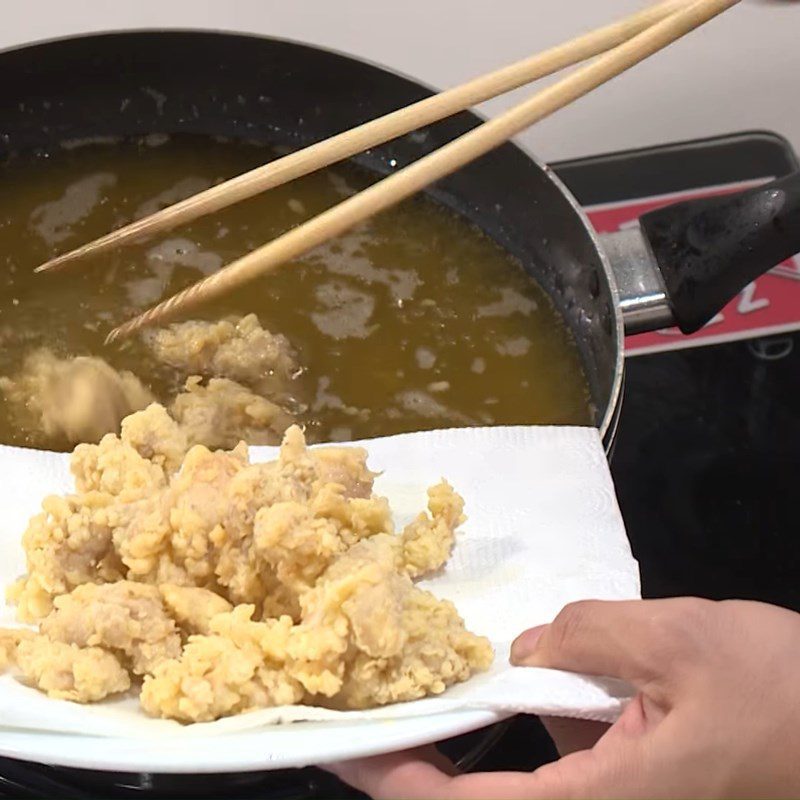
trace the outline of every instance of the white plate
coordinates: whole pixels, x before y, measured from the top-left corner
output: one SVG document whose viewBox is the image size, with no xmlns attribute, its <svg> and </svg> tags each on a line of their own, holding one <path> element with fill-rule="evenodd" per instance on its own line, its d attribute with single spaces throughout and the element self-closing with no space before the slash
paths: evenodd
<svg viewBox="0 0 800 800">
<path fill-rule="evenodd" d="M 392 720 L 341 722 L 303 722 L 265 727 L 254 732 L 192 739 L 163 739 L 151 740 L 95 737 L 0 730 L 0 755 L 23 760 L 60 766 L 108 771 L 163 773 L 226 773 L 296 768 L 396 751 L 431 743 L 469 732 L 501 721 L 509 715 L 482 711 L 460 711 L 423 717 Z"/>
<path fill-rule="evenodd" d="M 512 712 L 613 719 L 624 705 L 629 689 L 598 680 L 559 671 L 515 668 L 508 663 L 510 643 L 525 627 L 550 621 L 565 604 L 582 598 L 627 599 L 640 596 L 637 564 L 632 557 L 601 442 L 595 429 L 518 427 L 437 431 L 379 439 L 367 442 L 372 468 L 385 471 L 375 488 L 390 499 L 398 528 L 414 517 L 425 502 L 425 488 L 446 475 L 464 497 L 469 516 L 446 570 L 422 582 L 423 587 L 455 603 L 469 630 L 489 636 L 497 657 L 491 669 L 437 696 L 365 712 L 337 712 L 324 722 L 311 720 L 320 710 L 303 707 L 292 712 L 307 715 L 306 721 L 276 725 L 281 710 L 267 709 L 213 723 L 195 732 L 184 731 L 175 723 L 148 718 L 129 697 L 85 707 L 50 699 L 7 676 L 0 676 L 0 754 L 31 761 L 101 770 L 179 773 L 247 771 L 304 766 L 399 750 L 448 738 L 492 724 Z M 19 540 L 30 515 L 39 511 L 43 492 L 67 492 L 72 486 L 65 456 L 0 448 L 0 507 L 0 587 L 10 584 L 25 568 Z M 13 623 L 14 610 L 0 600 L 0 625 Z M 259 461 L 274 452 L 258 450 Z"/>
</svg>

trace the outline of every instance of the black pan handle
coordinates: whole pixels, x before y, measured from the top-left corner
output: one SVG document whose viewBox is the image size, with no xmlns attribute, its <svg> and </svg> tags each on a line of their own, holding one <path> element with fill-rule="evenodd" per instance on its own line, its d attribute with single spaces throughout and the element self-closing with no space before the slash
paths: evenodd
<svg viewBox="0 0 800 800">
<path fill-rule="evenodd" d="M 697 331 L 754 279 L 788 258 L 800 252 L 800 170 L 787 176 L 739 193 L 678 203 L 643 215 L 640 222 L 662 274 L 675 321 L 682 332 L 688 334 Z"/>
</svg>

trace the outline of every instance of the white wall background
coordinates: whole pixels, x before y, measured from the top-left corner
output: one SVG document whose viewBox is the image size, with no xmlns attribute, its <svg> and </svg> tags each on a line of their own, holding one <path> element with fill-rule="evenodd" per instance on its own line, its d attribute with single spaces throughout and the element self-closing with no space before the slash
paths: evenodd
<svg viewBox="0 0 800 800">
<path fill-rule="evenodd" d="M 641 7 L 643 0 L 437 0 L 114 0 L 1 0 L 0 47 L 73 33 L 131 27 L 188 27 L 239 30 L 301 40 L 360 55 L 440 87 L 446 87 L 556 43 Z M 745 0 L 737 7 L 650 60 L 523 135 L 522 139 L 545 159 L 550 160 L 747 129 L 771 129 L 786 136 L 800 152 L 800 2 L 796 0 Z M 488 104 L 485 111 L 495 113 L 513 103 L 514 94 Z"/>
</svg>

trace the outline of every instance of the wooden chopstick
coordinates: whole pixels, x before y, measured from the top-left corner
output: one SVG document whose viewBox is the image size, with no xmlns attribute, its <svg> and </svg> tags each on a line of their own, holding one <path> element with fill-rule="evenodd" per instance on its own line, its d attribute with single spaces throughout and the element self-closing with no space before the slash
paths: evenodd
<svg viewBox="0 0 800 800">
<path fill-rule="evenodd" d="M 363 124 L 226 181 L 50 260 L 36 268 L 37 273 L 61 268 L 85 255 L 103 252 L 113 247 L 169 229 L 209 214 L 401 136 L 455 114 L 475 105 L 602 53 L 624 42 L 675 11 L 688 5 L 691 0 L 665 0 L 608 26 L 597 29 L 570 41 Z"/>
<path fill-rule="evenodd" d="M 564 78 L 499 116 L 487 122 L 401 170 L 331 208 L 258 249 L 247 254 L 206 279 L 202 280 L 111 331 L 105 342 L 109 343 L 149 326 L 169 320 L 191 306 L 220 295 L 314 248 L 412 195 L 505 142 L 516 134 L 635 65 L 739 2 L 741 0 L 697 0 Z"/>
</svg>

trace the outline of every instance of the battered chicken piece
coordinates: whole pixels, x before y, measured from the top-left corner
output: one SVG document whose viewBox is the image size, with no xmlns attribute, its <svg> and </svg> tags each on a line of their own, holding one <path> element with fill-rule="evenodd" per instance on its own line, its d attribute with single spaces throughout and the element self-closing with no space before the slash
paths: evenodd
<svg viewBox="0 0 800 800">
<path fill-rule="evenodd" d="M 442 692 L 450 685 L 467 679 L 472 673 L 487 669 L 494 656 L 488 640 L 467 631 L 454 606 L 416 587 L 407 575 L 395 572 L 397 551 L 388 535 L 359 542 L 334 562 L 312 589 L 301 598 L 302 623 L 294 628 L 289 639 L 287 671 L 322 702 L 337 708 L 363 708 L 410 700 Z"/>
<path fill-rule="evenodd" d="M 50 496 L 43 501 L 41 513 L 32 518 L 21 540 L 26 553 L 28 574 L 7 590 L 8 601 L 16 603 L 18 620 L 25 622 L 35 622 L 50 613 L 54 597 L 68 592 L 81 584 L 97 581 L 115 581 L 122 577 L 122 565 L 112 547 L 112 530 L 109 517 L 111 512 L 111 498 L 101 492 L 91 491 L 84 494 L 64 497 Z"/>
<path fill-rule="evenodd" d="M 294 704 L 301 700 L 304 693 L 299 683 L 288 676 L 283 669 L 286 641 L 293 622 L 288 617 L 262 622 L 251 621 L 255 608 L 251 605 L 240 605 L 231 612 L 216 616 L 211 622 L 212 634 L 191 636 L 179 659 L 162 662 L 151 676 L 145 678 L 141 696 L 142 707 L 150 714 L 190 722 L 207 721 L 260 708 Z"/>
<path fill-rule="evenodd" d="M 130 676 L 114 654 L 98 647 L 79 647 L 75 645 L 51 640 L 43 635 L 21 641 L 17 648 L 16 659 L 18 668 L 26 680 L 52 698 L 84 703 L 98 702 L 110 695 L 126 691 L 130 688 Z"/>
<path fill-rule="evenodd" d="M 68 594 L 56 598 L 54 611 L 40 623 L 40 632 L 52 640 L 82 647 L 99 647 L 109 650 L 129 664 L 133 673 L 141 675 L 151 672 L 161 661 L 179 656 L 181 651 L 181 640 L 174 621 L 167 614 L 157 587 L 126 581 L 106 584 L 83 584 Z"/>
<path fill-rule="evenodd" d="M 487 670 L 493 661 L 493 651 L 488 639 L 468 632 L 454 605 L 414 586 L 408 580 L 396 575 L 389 582 L 379 587 L 373 587 L 363 595 L 357 594 L 344 604 L 343 609 L 350 621 L 358 651 L 348 664 L 341 689 L 331 705 L 338 708 L 359 709 L 416 699 L 433 694 L 441 694 L 451 684 L 465 681 L 474 673 Z M 384 642 L 394 643 L 394 648 L 381 649 Z M 401 609 L 397 628 L 397 609 L 399 605 Z M 389 632 L 381 628 L 388 623 Z"/>
<path fill-rule="evenodd" d="M 107 433 L 119 431 L 121 420 L 133 412 L 144 408 L 155 399 L 134 374 L 126 371 L 117 371 L 101 358 L 93 357 L 59 358 L 49 349 L 41 349 L 26 357 L 21 373 L 14 378 L 0 378 L 0 388 L 16 410 L 20 423 L 32 432 L 41 431 L 51 440 L 55 438 L 69 445 L 85 442 L 97 442 Z"/>
<path fill-rule="evenodd" d="M 305 502 L 311 497 L 318 474 L 314 455 L 307 450 L 304 435 L 299 427 L 293 426 L 288 429 L 283 438 L 278 457 L 275 461 L 250 465 L 231 482 L 230 495 L 234 507 L 231 513 L 230 525 L 252 527 L 256 513 L 260 508 L 277 502 L 294 501 Z"/>
<path fill-rule="evenodd" d="M 241 439 L 252 445 L 276 445 L 293 421 L 292 415 L 280 406 L 261 396 L 239 383 L 225 378 L 213 378 L 204 386 L 199 376 L 192 376 L 187 380 L 184 392 L 177 396 L 170 407 L 171 414 L 180 425 L 191 444 L 202 444 L 210 448 L 233 448 Z"/>
<path fill-rule="evenodd" d="M 122 439 L 110 433 L 97 445 L 83 444 L 76 448 L 70 460 L 78 494 L 63 497 L 51 496 L 42 501 L 43 512 L 31 519 L 22 539 L 27 561 L 27 575 L 10 588 L 6 596 L 19 607 L 17 614 L 20 621 L 35 622 L 51 612 L 53 597 L 67 593 L 80 584 L 110 582 L 126 577 L 126 569 L 113 545 L 113 531 L 145 515 L 143 508 L 167 486 L 165 469 L 180 461 L 183 453 L 177 427 L 160 406 L 153 405 L 129 417 L 123 423 Z M 151 444 L 145 430 L 160 436 L 158 444 Z"/>
<path fill-rule="evenodd" d="M 367 498 L 371 497 L 374 480 L 378 475 L 367 468 L 367 452 L 363 448 L 355 447 L 324 447 L 312 451 L 316 466 L 318 478 L 321 483 L 335 483 L 342 486 L 347 497 L 358 498 Z"/>
<path fill-rule="evenodd" d="M 261 508 L 256 515 L 254 531 L 256 554 L 273 570 L 278 581 L 290 594 L 294 601 L 284 612 L 295 616 L 301 595 L 310 589 L 332 560 L 360 539 L 392 531 L 392 522 L 388 502 L 383 498 L 346 498 L 341 485 L 326 484 L 305 504 L 294 501 L 280 502 Z"/>
<path fill-rule="evenodd" d="M 203 588 L 180 586 L 166 584 L 159 587 L 162 598 L 169 614 L 187 634 L 211 634 L 211 620 L 220 614 L 231 612 L 234 608 L 228 601 L 212 591 Z"/>
<path fill-rule="evenodd" d="M 256 315 L 251 314 L 239 319 L 232 318 L 214 322 L 196 320 L 173 324 L 165 328 L 143 334 L 145 341 L 157 359 L 189 375 L 228 378 L 253 389 L 263 396 L 277 397 L 291 394 L 290 382 L 297 369 L 294 355 L 287 339 L 262 328 Z"/>
<path fill-rule="evenodd" d="M 131 415 L 122 422 L 120 440 L 134 449 L 143 458 L 162 468 L 167 476 L 179 470 L 184 457 L 192 444 L 189 440 L 186 432 L 175 419 L 171 417 L 163 406 L 153 403 L 143 411 Z"/>
<path fill-rule="evenodd" d="M 33 638 L 35 635 L 32 631 L 20 628 L 10 629 L 0 628 L 0 673 L 11 664 L 15 662 L 16 651 L 18 646 L 22 641 Z"/>
<path fill-rule="evenodd" d="M 365 591 L 386 581 L 393 573 L 394 554 L 390 546 L 379 546 L 380 539 L 360 543 L 333 564 L 312 589 L 301 598 L 302 622 L 292 630 L 287 646 L 287 672 L 300 682 L 309 694 L 329 698 L 337 694 L 341 689 L 344 681 L 346 661 L 351 644 L 351 628 L 347 617 L 343 610 L 343 604 L 358 591 Z"/>
<path fill-rule="evenodd" d="M 253 541 L 257 514 L 276 505 L 294 503 L 303 506 L 326 496 L 329 485 L 320 478 L 316 454 L 307 450 L 301 429 L 293 426 L 286 432 L 278 460 L 269 463 L 248 466 L 232 478 L 227 494 L 229 506 L 225 529 L 226 541 L 221 547 L 216 569 L 217 581 L 227 590 L 229 598 L 236 603 L 253 603 L 262 605 L 262 616 L 299 615 L 298 593 L 305 585 L 284 583 L 276 573 L 281 552 L 270 549 L 279 542 L 269 534 L 270 522 L 261 520 L 261 545 Z M 321 572 L 328 563 L 324 560 L 307 566 L 312 571 Z M 373 504 L 380 505 L 386 501 L 375 500 Z M 291 567 L 287 564 L 286 571 L 287 576 Z M 334 522 L 333 527 L 342 528 Z M 384 516 L 388 520 L 388 509 Z"/>
<path fill-rule="evenodd" d="M 173 476 L 167 488 L 141 504 L 130 519 L 115 529 L 113 539 L 115 548 L 128 570 L 128 577 L 150 583 L 172 583 L 204 586 L 213 584 L 218 547 L 225 541 L 225 531 L 221 524 L 229 510 L 225 492 L 233 476 L 245 467 L 247 452 L 244 446 L 230 452 L 219 451 L 213 452 L 198 444 L 187 453 L 180 472 Z"/>
<path fill-rule="evenodd" d="M 449 558 L 455 539 L 455 529 L 467 519 L 463 513 L 463 500 L 445 480 L 428 489 L 428 514 L 422 513 L 403 530 L 402 537 L 402 557 L 404 570 L 411 577 L 418 577 L 441 568 Z"/>
<path fill-rule="evenodd" d="M 149 498 L 167 486 L 167 478 L 163 467 L 143 456 L 133 447 L 120 440 L 116 435 L 108 434 L 97 445 L 83 444 L 75 448 L 71 457 L 70 466 L 79 493 L 101 495 L 107 504 L 125 504 Z M 150 410 L 139 413 L 148 414 Z"/>
</svg>

